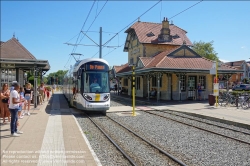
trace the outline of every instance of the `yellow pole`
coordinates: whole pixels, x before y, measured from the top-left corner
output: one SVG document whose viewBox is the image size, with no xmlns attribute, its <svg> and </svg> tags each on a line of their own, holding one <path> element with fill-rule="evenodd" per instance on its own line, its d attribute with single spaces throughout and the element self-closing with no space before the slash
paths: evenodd
<svg viewBox="0 0 250 166">
<path fill-rule="evenodd" d="M 217 74 L 218 70 L 218 61 L 216 59 L 216 83 L 218 83 L 218 81 L 217 77 L 218 73 Z M 218 96 L 216 96 L 215 100 L 216 98 L 216 107 L 218 107 Z M 218 88 L 218 90 L 219 90 L 219 89 Z"/>
<path fill-rule="evenodd" d="M 133 102 L 132 106 L 133 104 L 133 109 L 132 116 L 136 116 L 135 109 L 135 73 L 134 69 L 135 71 L 135 67 L 134 64 L 132 68 L 133 68 L 132 77 L 132 91 L 133 98 L 132 101 L 133 99 L 132 103 Z"/>
</svg>

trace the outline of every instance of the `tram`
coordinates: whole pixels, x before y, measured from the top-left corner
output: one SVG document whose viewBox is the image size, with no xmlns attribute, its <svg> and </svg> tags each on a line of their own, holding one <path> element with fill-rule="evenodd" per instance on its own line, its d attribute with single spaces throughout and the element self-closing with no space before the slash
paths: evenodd
<svg viewBox="0 0 250 166">
<path fill-rule="evenodd" d="M 83 59 L 85 60 L 78 61 L 74 64 L 64 76 L 63 85 L 63 92 L 68 101 L 69 101 L 70 105 L 78 109 L 88 111 L 101 111 L 105 116 L 107 111 L 110 107 L 110 97 L 109 74 L 109 66 L 107 61 L 102 59 L 95 58 Z"/>
</svg>

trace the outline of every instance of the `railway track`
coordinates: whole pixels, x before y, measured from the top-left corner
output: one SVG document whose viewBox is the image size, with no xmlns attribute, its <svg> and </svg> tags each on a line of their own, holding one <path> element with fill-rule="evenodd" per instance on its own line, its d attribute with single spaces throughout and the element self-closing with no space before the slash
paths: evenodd
<svg viewBox="0 0 250 166">
<path fill-rule="evenodd" d="M 90 119 L 90 120 L 108 139 L 123 155 L 131 164 L 131 165 L 135 166 L 140 165 L 144 165 L 147 161 L 143 164 L 144 160 L 143 162 L 141 158 L 140 160 L 140 155 L 137 156 L 137 154 L 130 151 L 126 149 L 122 143 L 121 144 L 122 140 L 118 140 L 117 138 L 111 138 L 114 137 L 109 135 L 111 135 L 106 126 L 105 126 L 99 121 L 108 121 L 113 122 L 109 125 L 117 125 L 124 130 L 127 134 L 130 133 L 130 137 L 135 137 L 141 141 L 140 144 L 136 145 L 139 147 L 142 144 L 149 146 L 154 149 L 156 158 L 160 158 L 163 162 L 165 159 L 166 163 L 169 163 L 171 161 L 168 160 L 172 160 L 171 162 L 172 162 L 176 163 L 174 165 L 186 166 L 186 164 L 175 157 L 171 154 L 165 151 L 161 148 L 156 145 L 155 145 L 145 138 L 144 138 L 125 126 L 114 119 L 108 116 L 104 117 L 102 117 L 98 120 L 95 119 L 97 118 L 93 118 L 88 114 L 85 115 Z M 162 160 L 162 155 L 166 157 L 163 159 Z M 159 154 L 155 153 L 155 152 L 159 152 L 157 153 Z M 174 164 L 170 164 L 168 165 L 172 165 Z M 130 139 L 133 140 L 135 139 Z M 153 150 L 148 150 L 151 151 Z"/>
<path fill-rule="evenodd" d="M 177 116 L 183 118 L 195 121 L 206 124 L 218 127 L 224 129 L 230 130 L 231 131 L 238 132 L 243 134 L 248 135 L 250 136 L 250 130 L 249 132 L 243 131 L 238 130 L 230 128 L 216 124 L 209 122 L 207 122 L 193 118 L 180 115 L 178 115 L 172 112 L 173 111 L 168 111 L 158 110 L 156 111 L 167 113 L 171 115 Z"/>
<path fill-rule="evenodd" d="M 240 139 L 229 136 L 224 134 L 218 133 L 214 131 L 210 130 L 197 126 L 196 126 L 192 124 L 175 119 L 165 116 L 155 113 L 154 113 L 155 111 L 159 112 L 158 110 L 152 111 L 153 110 L 149 111 L 144 111 L 144 112 L 157 116 L 176 122 L 189 126 L 196 128 L 200 130 L 215 134 L 216 135 L 217 135 L 227 138 L 249 145 L 250 145 L 250 142 Z M 249 136 L 250 134 L 248 132 L 244 132 L 232 129 L 225 127 L 223 127 L 221 126 L 208 123 L 205 123 L 206 124 L 212 125 L 218 127 L 229 130 L 236 132 L 240 132 L 241 133 Z M 193 120 L 195 119 L 190 118 L 182 117 L 183 118 L 190 119 L 188 120 Z M 201 123 L 204 123 L 204 122 L 202 121 L 196 120 L 194 121 L 197 121 Z M 169 112 L 161 111 L 160 112 L 168 113 Z M 172 113 L 171 115 L 173 115 Z"/>
</svg>

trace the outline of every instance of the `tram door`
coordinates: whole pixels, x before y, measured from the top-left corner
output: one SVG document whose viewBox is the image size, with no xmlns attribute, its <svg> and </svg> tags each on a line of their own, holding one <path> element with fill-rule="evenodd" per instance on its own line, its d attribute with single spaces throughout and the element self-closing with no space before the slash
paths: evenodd
<svg viewBox="0 0 250 166">
<path fill-rule="evenodd" d="M 188 76 L 188 99 L 191 99 L 192 100 L 196 98 L 196 76 Z"/>
</svg>

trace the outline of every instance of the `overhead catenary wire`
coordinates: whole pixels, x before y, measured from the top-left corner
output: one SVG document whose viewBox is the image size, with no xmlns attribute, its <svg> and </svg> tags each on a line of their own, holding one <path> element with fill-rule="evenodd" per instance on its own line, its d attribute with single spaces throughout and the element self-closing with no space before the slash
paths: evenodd
<svg viewBox="0 0 250 166">
<path fill-rule="evenodd" d="M 118 32 L 106 42 L 101 46 L 105 46 L 111 41 L 124 30 L 132 24 L 138 20 L 138 16 L 137 18 L 122 29 Z M 204 0 L 202 0 L 189 7 L 185 9 L 171 17 L 168 19 L 171 19 L 177 16 L 193 7 L 202 2 Z M 139 18 L 143 16 L 144 15 L 158 4 L 163 1 L 161 0 L 159 0 L 157 3 L 152 6 L 147 10 L 139 16 Z M 104 57 L 106 56 L 115 50 L 119 47 L 121 47 L 122 45 L 119 46 L 119 43 L 118 46 L 108 53 L 103 56 Z M 150 30 L 158 26 L 160 26 L 160 24 L 156 26 L 150 29 Z M 97 53 L 92 56 L 93 57 L 99 52 L 99 50 Z M 119 42 L 119 39 L 118 40 Z"/>
<path fill-rule="evenodd" d="M 203 1 L 204 0 L 202 0 L 198 2 L 183 10 L 173 16 L 167 19 L 169 19 L 169 20 L 175 17 L 184 12 L 197 5 Z M 161 24 L 157 24 L 157 25 L 148 30 L 149 32 L 153 29 L 159 26 L 161 26 Z"/>
<path fill-rule="evenodd" d="M 185 9 L 171 17 L 168 19 L 171 19 L 186 11 L 195 6 L 202 2 L 204 0 L 202 0 Z M 160 24 L 159 24 L 155 26 L 149 30 L 149 31 L 157 27 L 158 26 L 162 25 Z M 114 51 L 116 48 L 107 54 L 102 57 L 104 57 Z M 111 41 L 114 37 L 112 37 L 109 41 L 105 43 L 105 44 Z M 149 10 L 160 2 L 159 0 L 159 2 L 150 8 Z M 146 13 L 143 13 L 140 17 L 144 15 Z M 127 25 L 124 29 L 123 27 L 123 31 L 126 27 L 128 27 Z M 117 33 L 117 34 L 121 32 L 122 30 Z M 130 25 L 133 23 L 129 24 Z"/>
<path fill-rule="evenodd" d="M 87 30 L 85 34 L 86 35 L 87 34 L 89 30 L 92 26 L 96 19 L 99 15 L 107 3 L 109 1 L 107 0 L 106 1 L 105 3 L 99 12 L 95 17 L 91 24 Z M 85 36 L 83 36 L 80 41 L 79 44 L 81 42 L 84 37 Z M 81 31 L 82 33 L 84 32 L 82 31 Z"/>
<path fill-rule="evenodd" d="M 115 37 L 121 32 L 131 25 L 132 24 L 138 20 L 138 16 L 136 19 L 122 29 L 118 32 L 115 34 L 117 35 L 115 35 L 105 43 L 102 45 L 105 46 L 106 45 Z M 139 18 L 143 16 L 144 15 L 153 8 L 159 3 L 163 0 L 159 0 L 157 3 L 152 6 L 142 14 L 139 16 Z"/>
<path fill-rule="evenodd" d="M 80 36 L 81 32 L 83 29 L 85 25 L 87 20 L 88 20 L 90 14 L 96 1 L 97 0 L 95 0 L 92 5 L 85 20 L 83 25 L 79 33 L 77 38 L 76 43 L 76 45 Z M 71 56 L 71 54 L 65 66 L 69 65 L 67 64 L 70 63 Z M 70 53 L 73 53 L 77 47 L 77 46 L 78 45 L 74 46 L 72 52 Z"/>
</svg>

